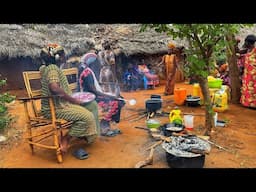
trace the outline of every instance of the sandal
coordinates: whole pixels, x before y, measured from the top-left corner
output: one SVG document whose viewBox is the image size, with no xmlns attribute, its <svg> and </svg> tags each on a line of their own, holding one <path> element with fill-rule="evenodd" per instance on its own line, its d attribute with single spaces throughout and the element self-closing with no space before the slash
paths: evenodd
<svg viewBox="0 0 256 192">
<path fill-rule="evenodd" d="M 116 134 L 122 134 L 121 130 L 119 129 L 112 129 L 112 131 Z"/>
<path fill-rule="evenodd" d="M 77 159 L 82 160 L 86 159 L 90 156 L 89 155 L 84 149 L 80 148 L 81 149 L 76 150 L 73 154 Z"/>
<path fill-rule="evenodd" d="M 108 130 L 108 131 L 101 133 L 101 136 L 105 136 L 110 137 L 116 136 L 118 133 L 116 131 L 112 130 Z"/>
</svg>

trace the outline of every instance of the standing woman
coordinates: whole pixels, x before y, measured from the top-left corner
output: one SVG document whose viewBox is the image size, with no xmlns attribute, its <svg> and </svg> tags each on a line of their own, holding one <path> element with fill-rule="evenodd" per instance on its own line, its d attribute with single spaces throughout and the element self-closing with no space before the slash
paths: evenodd
<svg viewBox="0 0 256 192">
<path fill-rule="evenodd" d="M 159 66 L 163 64 L 164 64 L 166 73 L 166 79 L 167 77 L 166 83 L 165 90 L 164 94 L 167 95 L 173 95 L 174 93 L 175 79 L 175 75 L 177 68 L 177 60 L 175 52 L 175 44 L 171 43 L 169 43 L 168 46 L 168 54 L 164 55 L 161 62 L 157 65 Z"/>
<path fill-rule="evenodd" d="M 106 41 L 102 44 L 103 50 L 98 53 L 99 60 L 101 64 L 101 69 L 99 77 L 99 82 L 104 92 L 110 94 L 117 96 L 119 95 L 120 91 L 118 84 L 118 82 L 116 76 L 116 68 L 115 57 L 114 53 L 111 49 L 110 42 L 108 41 Z"/>
<path fill-rule="evenodd" d="M 247 107 L 256 108 L 256 47 L 255 49 L 256 36 L 254 35 L 249 35 L 245 38 L 244 47 L 245 47 L 249 50 L 248 51 L 245 56 L 244 69 L 244 73 L 242 78 L 242 82 L 241 97 L 240 101 L 242 105 Z"/>
</svg>

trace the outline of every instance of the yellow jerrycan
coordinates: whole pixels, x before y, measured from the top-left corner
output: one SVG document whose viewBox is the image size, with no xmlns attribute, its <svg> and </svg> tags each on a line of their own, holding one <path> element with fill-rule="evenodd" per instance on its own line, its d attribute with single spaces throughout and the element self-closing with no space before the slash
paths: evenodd
<svg viewBox="0 0 256 192">
<path fill-rule="evenodd" d="M 228 109 L 228 96 L 226 90 L 222 89 L 220 90 L 215 92 L 213 99 L 213 110 L 216 112 L 223 112 Z"/>
<path fill-rule="evenodd" d="M 169 117 L 170 123 L 177 124 L 177 125 L 181 125 L 183 124 L 183 120 L 181 116 L 181 110 L 177 107 L 175 107 L 174 110 L 171 111 L 169 115 Z"/>
</svg>

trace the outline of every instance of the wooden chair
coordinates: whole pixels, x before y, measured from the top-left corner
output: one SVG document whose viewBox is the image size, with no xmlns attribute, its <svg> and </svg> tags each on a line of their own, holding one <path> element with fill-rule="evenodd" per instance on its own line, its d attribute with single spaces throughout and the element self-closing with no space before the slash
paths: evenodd
<svg viewBox="0 0 256 192">
<path fill-rule="evenodd" d="M 70 127 L 73 123 L 62 119 L 57 119 L 55 113 L 55 108 L 53 100 L 53 97 L 43 97 L 41 94 L 41 76 L 40 71 L 23 71 L 23 78 L 28 96 L 27 98 L 18 98 L 23 102 L 25 111 L 26 121 L 26 139 L 30 146 L 33 155 L 34 152 L 34 146 L 41 147 L 47 149 L 52 149 L 56 151 L 57 159 L 60 164 L 63 160 L 62 154 L 60 148 L 60 140 L 63 135 L 63 130 Z M 63 69 L 64 74 L 68 77 L 69 82 L 69 86 L 72 91 L 76 90 L 77 86 L 77 80 L 78 72 L 77 68 L 71 68 L 67 69 Z M 39 102 L 42 98 L 49 99 L 51 119 L 47 119 L 42 116 L 40 109 L 41 109 L 41 105 Z M 48 140 L 52 137 L 52 141 Z"/>
</svg>

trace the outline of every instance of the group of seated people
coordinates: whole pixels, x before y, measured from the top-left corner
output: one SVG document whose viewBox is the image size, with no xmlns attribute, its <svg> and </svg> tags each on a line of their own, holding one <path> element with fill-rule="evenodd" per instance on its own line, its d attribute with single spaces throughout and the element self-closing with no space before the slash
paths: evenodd
<svg viewBox="0 0 256 192">
<path fill-rule="evenodd" d="M 143 87 L 144 89 L 153 88 L 158 85 L 159 85 L 159 78 L 155 73 L 153 69 L 151 64 L 147 64 L 147 65 L 143 63 L 138 65 L 139 64 L 134 64 L 134 65 L 130 63 L 127 68 L 126 72 L 124 73 L 123 78 L 124 90 L 127 91 L 135 91 Z"/>
</svg>

